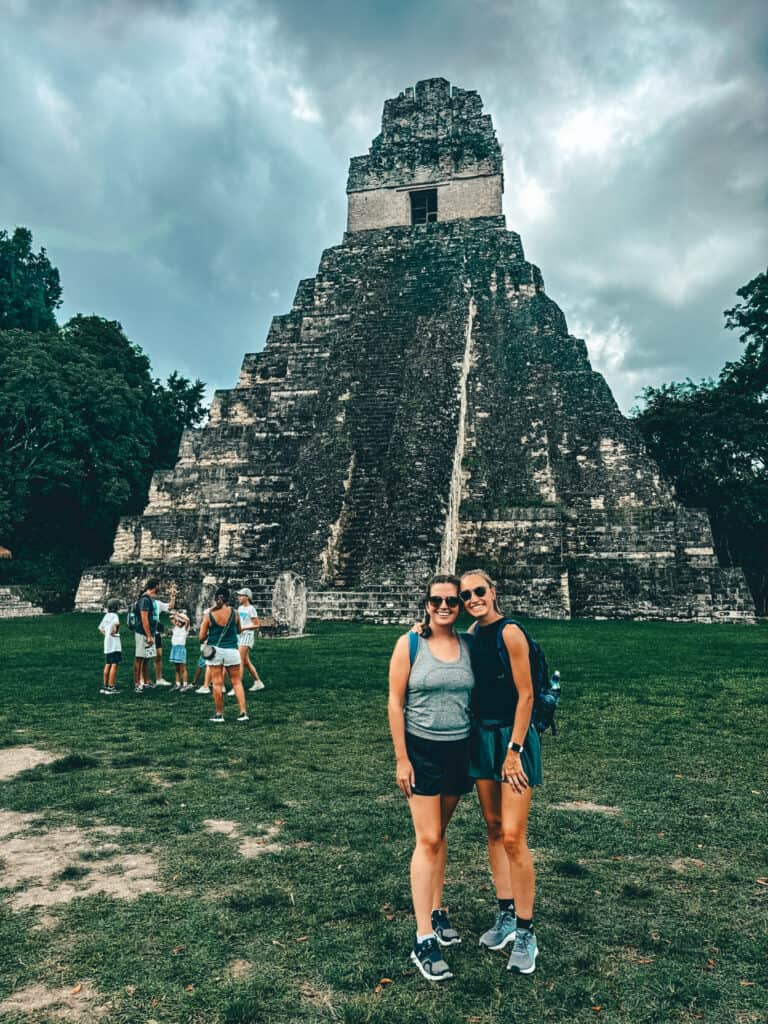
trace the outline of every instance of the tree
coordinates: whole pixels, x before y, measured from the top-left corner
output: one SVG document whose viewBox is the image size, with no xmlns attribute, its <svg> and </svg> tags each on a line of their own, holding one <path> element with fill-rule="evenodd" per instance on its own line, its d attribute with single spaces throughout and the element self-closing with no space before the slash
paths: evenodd
<svg viewBox="0 0 768 1024">
<path fill-rule="evenodd" d="M 687 504 L 708 509 L 719 557 L 724 564 L 743 567 L 760 615 L 768 614 L 768 273 L 762 273 L 737 292 L 743 301 L 725 312 L 727 328 L 741 330 L 740 340 L 746 345 L 741 358 L 724 366 L 717 381 L 673 383 L 643 390 L 645 406 L 635 419 L 651 452 L 667 476 L 674 481 L 678 497 Z"/>
<path fill-rule="evenodd" d="M 175 462 L 183 430 L 189 427 L 197 426 L 205 416 L 206 411 L 203 401 L 206 386 L 199 378 L 193 382 L 174 371 L 163 385 L 157 378 L 153 382 L 153 398 L 151 408 L 156 440 L 152 455 L 155 468 L 172 468 Z"/>
<path fill-rule="evenodd" d="M 105 558 L 109 554 L 119 516 L 142 510 L 161 444 L 166 465 L 173 465 L 182 429 L 201 421 L 203 385 L 172 374 L 166 386 L 151 377 L 148 357 L 127 339 L 119 323 L 96 317 L 76 316 L 60 330 L 38 333 L 16 330 L 0 332 L 0 540 L 33 566 L 39 559 L 58 566 L 73 587 L 83 565 Z"/>
<path fill-rule="evenodd" d="M 61 288 L 58 270 L 50 264 L 44 247 L 36 255 L 32 250 L 32 234 L 27 228 L 17 227 L 11 236 L 4 230 L 0 230 L 0 329 L 20 329 L 30 331 L 49 331 L 56 328 L 54 310 L 61 305 Z"/>
</svg>

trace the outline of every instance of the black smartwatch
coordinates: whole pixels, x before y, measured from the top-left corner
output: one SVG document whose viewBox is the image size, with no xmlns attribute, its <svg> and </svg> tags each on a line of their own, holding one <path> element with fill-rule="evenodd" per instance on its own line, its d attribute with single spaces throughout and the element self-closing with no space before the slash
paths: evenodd
<svg viewBox="0 0 768 1024">
<path fill-rule="evenodd" d="M 523 745 L 512 741 L 508 745 L 508 750 L 520 754 L 523 749 Z"/>
</svg>

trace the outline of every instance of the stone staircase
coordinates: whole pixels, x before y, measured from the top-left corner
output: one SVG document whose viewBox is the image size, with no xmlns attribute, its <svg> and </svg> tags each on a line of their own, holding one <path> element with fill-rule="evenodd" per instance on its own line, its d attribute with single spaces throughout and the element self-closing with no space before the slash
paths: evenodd
<svg viewBox="0 0 768 1024">
<path fill-rule="evenodd" d="M 6 619 L 31 616 L 36 616 L 44 614 L 43 609 L 34 605 L 28 601 L 13 587 L 0 587 L 0 619 Z"/>
</svg>

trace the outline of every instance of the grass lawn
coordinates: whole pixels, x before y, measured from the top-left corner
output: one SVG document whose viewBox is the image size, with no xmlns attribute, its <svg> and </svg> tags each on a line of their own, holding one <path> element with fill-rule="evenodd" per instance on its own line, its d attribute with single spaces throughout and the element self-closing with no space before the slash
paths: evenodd
<svg viewBox="0 0 768 1024">
<path fill-rule="evenodd" d="M 768 715 L 768 629 L 667 624 L 537 623 L 533 631 L 562 675 L 561 734 L 543 742 L 545 785 L 535 794 L 530 833 L 539 875 L 536 918 L 541 953 L 534 977 L 509 976 L 503 953 L 482 953 L 476 941 L 495 913 L 480 812 L 474 794 L 461 803 L 449 833 L 447 902 L 464 944 L 447 952 L 456 980 L 430 987 L 407 960 L 414 929 L 408 882 L 412 835 L 407 807 L 397 792 L 385 713 L 387 660 L 399 628 L 310 623 L 311 636 L 297 641 L 260 641 L 254 655 L 268 688 L 249 697 L 250 724 L 236 725 L 233 700 L 225 727 L 209 726 L 210 699 L 159 692 L 132 694 L 129 660 L 120 667 L 118 697 L 99 697 L 101 652 L 96 615 L 66 615 L 1 623 L 0 747 L 38 747 L 57 759 L 0 781 L 0 1021 L 101 1020 L 102 1024 L 162 1022 L 221 1024 L 306 1022 L 478 1024 L 594 1021 L 639 1024 L 703 1021 L 742 1024 L 768 1021 L 766 746 Z M 53 1008 L 53 989 L 70 1005 Z"/>
</svg>

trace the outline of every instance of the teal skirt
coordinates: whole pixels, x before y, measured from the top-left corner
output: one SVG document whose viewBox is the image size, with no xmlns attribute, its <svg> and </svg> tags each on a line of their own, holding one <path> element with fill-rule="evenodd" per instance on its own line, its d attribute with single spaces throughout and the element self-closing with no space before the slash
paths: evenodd
<svg viewBox="0 0 768 1024">
<path fill-rule="evenodd" d="M 470 739 L 470 755 L 469 776 L 475 779 L 489 779 L 501 782 L 501 769 L 507 753 L 507 746 L 512 736 L 512 725 L 490 720 L 473 721 Z M 521 755 L 522 765 L 531 786 L 542 785 L 541 745 L 539 736 L 535 728 L 531 725 L 526 736 Z"/>
</svg>

